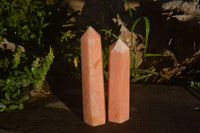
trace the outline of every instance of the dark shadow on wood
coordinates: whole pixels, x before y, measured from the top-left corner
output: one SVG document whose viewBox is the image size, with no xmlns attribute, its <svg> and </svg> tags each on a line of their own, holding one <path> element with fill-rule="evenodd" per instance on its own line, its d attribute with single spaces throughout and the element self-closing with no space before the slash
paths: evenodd
<svg viewBox="0 0 200 133">
<path fill-rule="evenodd" d="M 82 120 L 83 120 L 83 116 L 82 97 L 82 91 L 81 80 L 71 79 L 67 79 L 61 76 L 62 77 L 54 77 L 48 78 L 48 79 L 50 86 L 51 91 L 73 112 Z"/>
<path fill-rule="evenodd" d="M 68 132 L 72 132 L 83 125 L 79 118 L 66 107 L 58 98 L 53 95 L 47 98 L 42 98 L 38 99 L 32 103 L 30 105 L 30 103 L 25 105 L 25 109 L 21 111 L 17 111 L 9 113 L 0 113 L 0 127 L 10 132 L 25 133 L 57 133 Z"/>
</svg>

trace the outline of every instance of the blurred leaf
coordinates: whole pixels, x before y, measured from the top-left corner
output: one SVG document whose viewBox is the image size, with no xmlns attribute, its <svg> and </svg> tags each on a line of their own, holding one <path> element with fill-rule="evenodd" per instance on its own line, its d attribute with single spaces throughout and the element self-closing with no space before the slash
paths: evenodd
<svg viewBox="0 0 200 133">
<path fill-rule="evenodd" d="M 24 106 L 21 102 L 18 107 L 19 110 L 21 110 L 25 107 Z"/>
<path fill-rule="evenodd" d="M 37 70 L 37 68 L 36 67 L 32 67 L 31 70 L 34 75 L 36 74 Z"/>
<path fill-rule="evenodd" d="M 164 57 L 169 56 L 170 56 L 172 55 L 159 54 L 145 54 L 145 57 L 159 57 L 166 56 Z"/>
<path fill-rule="evenodd" d="M 5 95 L 6 99 L 9 100 L 10 100 L 10 95 L 12 95 L 8 92 L 6 92 Z"/>
<path fill-rule="evenodd" d="M 16 49 L 19 54 L 21 54 L 21 49 L 22 48 L 18 47 Z"/>
<path fill-rule="evenodd" d="M 0 80 L 0 87 L 3 87 L 5 85 L 5 81 L 4 80 Z"/>
<path fill-rule="evenodd" d="M 29 70 L 27 66 L 25 66 L 24 69 L 24 71 L 29 72 Z"/>
<path fill-rule="evenodd" d="M 4 104 L 0 102 L 0 108 L 2 108 L 6 106 Z"/>
<path fill-rule="evenodd" d="M 28 86 L 28 82 L 27 79 L 22 79 L 22 87 L 27 87 Z"/>
<path fill-rule="evenodd" d="M 8 79 L 10 78 L 6 79 L 6 84 L 9 84 L 10 83 L 10 79 Z"/>
<path fill-rule="evenodd" d="M 194 87 L 195 86 L 194 81 L 190 81 L 190 87 Z"/>
<path fill-rule="evenodd" d="M 6 108 L 6 106 L 2 103 L 0 101 L 0 112 L 3 112 Z"/>
<path fill-rule="evenodd" d="M 10 105 L 12 106 L 8 107 L 7 111 L 9 112 L 16 109 L 18 106 L 16 105 Z"/>
<path fill-rule="evenodd" d="M 147 17 L 143 17 L 143 18 L 145 22 L 146 34 L 145 43 L 144 54 L 144 58 L 145 56 L 148 43 L 148 41 L 150 30 L 150 22 L 148 18 Z"/>
<path fill-rule="evenodd" d="M 23 102 L 29 99 L 29 98 L 28 94 L 25 94 L 21 99 L 20 101 Z"/>
</svg>

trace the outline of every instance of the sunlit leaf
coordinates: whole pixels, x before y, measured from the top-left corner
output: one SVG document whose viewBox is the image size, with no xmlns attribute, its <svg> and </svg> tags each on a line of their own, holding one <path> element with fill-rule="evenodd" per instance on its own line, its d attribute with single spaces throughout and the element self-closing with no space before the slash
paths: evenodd
<svg viewBox="0 0 200 133">
<path fill-rule="evenodd" d="M 28 82 L 27 79 L 22 79 L 22 87 L 27 87 L 28 86 Z"/>
<path fill-rule="evenodd" d="M 29 99 L 29 98 L 28 94 L 25 94 L 21 99 L 22 103 L 23 102 Z"/>
<path fill-rule="evenodd" d="M 18 106 L 18 109 L 21 110 L 25 107 L 24 106 L 21 102 Z"/>
<path fill-rule="evenodd" d="M 6 92 L 5 95 L 6 99 L 9 100 L 10 100 L 10 94 L 11 96 L 10 92 Z"/>
</svg>

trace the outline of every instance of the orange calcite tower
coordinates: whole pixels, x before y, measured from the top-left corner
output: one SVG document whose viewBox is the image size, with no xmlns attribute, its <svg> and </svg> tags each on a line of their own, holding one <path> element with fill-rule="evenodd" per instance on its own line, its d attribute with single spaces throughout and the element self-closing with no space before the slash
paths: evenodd
<svg viewBox="0 0 200 133">
<path fill-rule="evenodd" d="M 83 101 L 83 112 L 84 122 L 92 126 L 96 126 L 100 125 L 105 124 L 105 115 L 106 117 L 105 110 L 105 102 L 104 87 L 103 70 L 102 57 L 101 38 L 99 34 L 91 27 L 90 26 L 81 38 L 81 57 L 82 77 L 82 81 Z"/>
<path fill-rule="evenodd" d="M 114 44 L 110 46 L 109 51 L 109 69 L 108 94 L 108 118 L 110 122 L 122 123 L 128 120 L 129 118 L 129 102 L 130 84 L 129 86 L 130 80 L 130 73 L 129 75 L 130 69 L 130 58 L 129 49 L 126 44 L 125 44 L 120 40 L 119 40 L 114 43 Z"/>
</svg>

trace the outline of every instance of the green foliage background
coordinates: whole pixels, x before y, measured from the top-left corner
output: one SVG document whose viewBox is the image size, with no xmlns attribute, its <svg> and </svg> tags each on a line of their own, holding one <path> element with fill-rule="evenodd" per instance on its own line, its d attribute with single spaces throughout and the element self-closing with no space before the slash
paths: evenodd
<svg viewBox="0 0 200 133">
<path fill-rule="evenodd" d="M 44 28 L 50 24 L 45 21 L 46 17 L 52 13 L 44 9 L 45 5 L 43 1 L 39 0 L 1 0 L 0 9 L 0 42 L 4 37 L 10 42 L 16 44 L 16 48 L 14 52 L 7 50 L 0 49 L 0 112 L 7 111 L 9 112 L 16 109 L 23 109 L 23 102 L 29 98 L 29 92 L 33 89 L 40 89 L 50 67 L 53 61 L 54 57 L 52 49 L 51 47 L 49 53 L 48 50 L 44 49 L 44 45 L 42 41 L 43 33 Z M 20 48 L 17 47 L 17 44 L 23 46 L 27 52 L 23 53 L 21 52 Z M 44 54 L 38 54 L 42 52 Z"/>
</svg>

